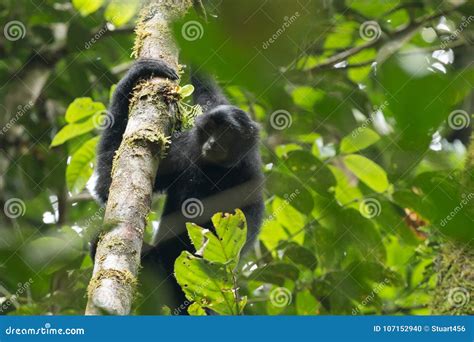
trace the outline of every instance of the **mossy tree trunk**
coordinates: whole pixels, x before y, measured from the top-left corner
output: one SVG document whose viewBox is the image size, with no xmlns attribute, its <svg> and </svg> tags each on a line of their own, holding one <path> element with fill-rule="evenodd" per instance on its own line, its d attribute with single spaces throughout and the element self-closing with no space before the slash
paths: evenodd
<svg viewBox="0 0 474 342">
<path fill-rule="evenodd" d="M 474 251 L 472 241 L 464 242 L 446 242 L 442 245 L 437 263 L 437 286 L 434 292 L 434 298 L 432 308 L 433 314 L 456 315 L 474 315 Z M 462 186 L 467 190 L 467 194 L 474 194 L 474 133 L 471 138 L 471 142 L 468 151 L 463 176 Z M 474 204 L 466 207 L 468 217 L 474 218 Z"/>
<path fill-rule="evenodd" d="M 87 315 L 109 314 L 114 315 L 125 315 L 130 313 L 136 286 L 144 231 L 146 224 L 146 218 L 150 210 L 153 186 L 160 156 L 166 147 L 167 138 L 171 133 L 175 118 L 174 114 L 176 106 L 170 98 L 177 85 L 167 80 L 157 78 L 143 83 L 136 88 L 130 107 L 129 119 L 122 143 L 114 159 L 111 184 L 104 222 L 105 231 L 98 244 L 93 275 L 88 288 L 88 301 L 86 311 Z M 157 0 L 142 8 L 136 30 L 134 52 L 135 58 L 151 58 L 163 61 L 178 71 L 178 51 L 169 26 L 173 19 L 184 14 L 192 4 L 190 0 L 177 0 L 173 1 Z"/>
</svg>

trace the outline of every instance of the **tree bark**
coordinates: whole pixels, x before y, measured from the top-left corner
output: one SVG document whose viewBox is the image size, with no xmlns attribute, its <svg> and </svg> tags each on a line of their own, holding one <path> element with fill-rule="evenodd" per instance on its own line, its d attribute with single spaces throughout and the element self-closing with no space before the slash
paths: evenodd
<svg viewBox="0 0 474 342">
<path fill-rule="evenodd" d="M 130 313 L 136 286 L 146 219 L 150 209 L 154 181 L 160 157 L 165 149 L 175 121 L 175 99 L 172 95 L 177 83 L 157 78 L 150 81 L 140 83 L 136 88 L 130 106 L 129 119 L 122 143 L 115 156 L 108 202 L 104 219 L 104 230 L 108 232 L 102 235 L 97 247 L 93 275 L 89 285 L 86 315 L 98 315 L 102 314 L 125 315 Z M 175 18 L 184 14 L 192 4 L 191 0 L 158 0 L 143 7 L 136 29 L 136 37 L 133 55 L 137 58 L 151 58 L 163 61 L 178 71 L 178 49 L 173 39 L 169 23 Z"/>
<path fill-rule="evenodd" d="M 437 271 L 438 277 L 432 305 L 432 313 L 442 315 L 474 315 L 474 250 L 472 247 L 472 241 L 458 242 L 445 242 L 441 247 L 440 253 L 437 263 Z M 471 142 L 467 153 L 467 157 L 463 175 L 462 184 L 467 194 L 474 194 L 474 132 L 471 137 Z M 468 217 L 474 218 L 474 205 L 471 204 L 466 207 Z"/>
</svg>

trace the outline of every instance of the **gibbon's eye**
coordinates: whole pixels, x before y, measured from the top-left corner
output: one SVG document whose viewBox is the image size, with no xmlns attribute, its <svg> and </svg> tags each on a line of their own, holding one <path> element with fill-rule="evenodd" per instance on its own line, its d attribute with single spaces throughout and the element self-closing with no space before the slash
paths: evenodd
<svg viewBox="0 0 474 342">
<path fill-rule="evenodd" d="M 210 136 L 210 132 L 206 131 L 203 127 L 197 129 L 197 133 L 199 144 L 201 145 L 208 140 Z"/>
<path fill-rule="evenodd" d="M 210 135 L 216 130 L 218 125 L 217 124 L 214 120 L 208 120 L 204 126 L 203 129 L 208 135 Z"/>
</svg>

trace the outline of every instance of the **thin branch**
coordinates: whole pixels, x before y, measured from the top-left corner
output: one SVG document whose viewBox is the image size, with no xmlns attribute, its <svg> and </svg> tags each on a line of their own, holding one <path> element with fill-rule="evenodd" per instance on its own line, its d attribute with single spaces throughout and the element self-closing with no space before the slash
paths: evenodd
<svg viewBox="0 0 474 342">
<path fill-rule="evenodd" d="M 388 33 L 389 37 L 394 37 L 384 45 L 386 46 L 397 41 L 404 41 L 414 34 L 425 24 L 430 21 L 457 10 L 459 5 L 448 10 L 444 10 L 430 15 L 425 16 L 402 28 L 393 32 Z M 352 47 L 336 54 L 330 57 L 325 61 L 308 70 L 313 73 L 322 70 L 333 67 L 336 64 L 345 60 L 350 57 L 355 55 L 363 50 L 381 45 L 385 40 L 379 38 L 375 39 L 358 46 Z M 394 50 L 398 52 L 398 48 Z M 389 52 L 393 54 L 393 51 Z"/>
<path fill-rule="evenodd" d="M 365 49 L 373 47 L 378 44 L 379 40 L 375 39 L 358 46 L 353 47 L 330 57 L 325 61 L 321 63 L 310 69 L 311 72 L 313 72 L 332 67 L 336 64 L 343 61 Z"/>
</svg>

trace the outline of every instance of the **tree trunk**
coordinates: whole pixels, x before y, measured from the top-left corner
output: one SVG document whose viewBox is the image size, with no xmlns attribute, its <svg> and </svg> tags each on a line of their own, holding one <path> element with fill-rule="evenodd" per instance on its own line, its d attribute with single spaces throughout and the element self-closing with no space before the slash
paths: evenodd
<svg viewBox="0 0 474 342">
<path fill-rule="evenodd" d="M 474 315 L 474 251 L 472 247 L 472 241 L 466 241 L 466 243 L 458 242 L 445 242 L 441 249 L 437 264 L 437 275 L 438 273 L 437 287 L 434 292 L 432 311 L 434 314 L 455 315 Z M 462 184 L 467 194 L 474 194 L 474 133 L 471 138 L 471 142 L 467 153 L 467 157 L 464 172 L 464 176 Z M 474 205 L 471 204 L 466 207 L 468 217 L 474 218 Z"/>
<path fill-rule="evenodd" d="M 104 221 L 104 230 L 107 230 L 98 243 L 93 274 L 88 290 L 87 315 L 111 314 L 116 315 L 125 315 L 130 313 L 136 286 L 146 219 L 150 209 L 154 180 L 158 166 L 160 156 L 166 147 L 175 119 L 174 113 L 176 106 L 170 96 L 176 88 L 176 83 L 159 78 L 138 84 L 130 105 L 129 119 L 122 143 L 115 156 L 110 191 Z M 163 61 L 178 71 L 178 50 L 171 33 L 170 22 L 176 17 L 183 15 L 192 4 L 190 0 L 177 0 L 171 1 L 154 1 L 142 9 L 136 29 L 136 39 L 133 53 L 136 58 L 151 58 Z"/>
</svg>

